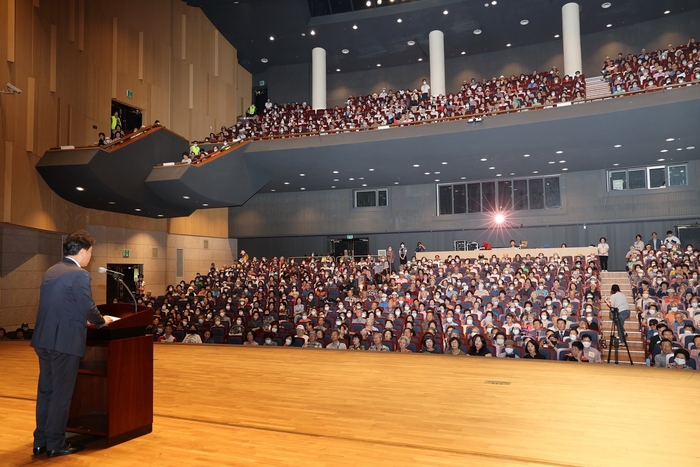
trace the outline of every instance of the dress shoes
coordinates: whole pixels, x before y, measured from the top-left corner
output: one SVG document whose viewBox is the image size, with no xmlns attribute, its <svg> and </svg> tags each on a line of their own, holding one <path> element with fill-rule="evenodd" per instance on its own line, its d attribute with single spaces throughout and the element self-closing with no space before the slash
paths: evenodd
<svg viewBox="0 0 700 467">
<path fill-rule="evenodd" d="M 84 448 L 84 446 L 77 445 L 69 443 L 66 443 L 62 448 L 54 450 L 48 450 L 46 453 L 48 458 L 51 458 L 61 456 L 70 455 L 82 451 Z"/>
<path fill-rule="evenodd" d="M 33 455 L 36 456 L 43 454 L 46 452 L 46 446 L 43 446 L 39 447 L 34 447 L 33 450 Z"/>
</svg>

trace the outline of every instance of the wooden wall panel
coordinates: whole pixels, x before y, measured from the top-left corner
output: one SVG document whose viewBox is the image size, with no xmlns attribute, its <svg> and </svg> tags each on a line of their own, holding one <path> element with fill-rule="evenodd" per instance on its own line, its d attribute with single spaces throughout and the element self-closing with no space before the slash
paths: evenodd
<svg viewBox="0 0 700 467">
<path fill-rule="evenodd" d="M 224 238 L 228 238 L 228 208 L 215 208 L 211 209 L 201 209 L 196 211 L 188 217 L 169 219 L 168 233 L 173 234 L 196 235 Z"/>
<path fill-rule="evenodd" d="M 15 0 L 7 0 L 6 33 L 7 40 L 6 42 L 7 46 L 6 53 L 6 61 L 11 62 L 15 62 L 15 43 L 16 39 L 15 35 L 16 31 L 16 15 Z"/>
</svg>

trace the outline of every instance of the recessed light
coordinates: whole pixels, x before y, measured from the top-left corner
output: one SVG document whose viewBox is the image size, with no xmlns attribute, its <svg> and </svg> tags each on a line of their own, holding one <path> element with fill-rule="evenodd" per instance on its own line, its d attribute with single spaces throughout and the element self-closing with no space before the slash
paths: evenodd
<svg viewBox="0 0 700 467">
<path fill-rule="evenodd" d="M 664 15 L 670 14 L 670 10 L 666 10 L 665 12 L 664 10 Z"/>
<path fill-rule="evenodd" d="M 462 50 L 461 55 L 465 55 L 466 53 L 467 52 L 463 51 Z"/>
<path fill-rule="evenodd" d="M 418 164 L 414 164 L 413 167 L 416 168 L 421 166 Z"/>
<path fill-rule="evenodd" d="M 525 19 L 524 19 L 520 21 L 520 24 L 524 26 L 529 24 L 529 20 Z"/>
<path fill-rule="evenodd" d="M 503 175 L 499 173 L 500 174 L 496 174 L 497 177 L 501 177 Z"/>
<path fill-rule="evenodd" d="M 666 160 L 664 158 L 660 158 L 656 160 L 659 162 L 662 162 Z"/>
<path fill-rule="evenodd" d="M 357 30 L 358 28 L 358 26 L 357 25 L 353 25 L 352 28 L 353 30 Z"/>
<path fill-rule="evenodd" d="M 312 36 L 316 34 L 314 30 L 311 30 L 310 32 L 310 36 L 311 34 Z"/>
<path fill-rule="evenodd" d="M 432 173 L 428 172 L 423 173 L 426 175 L 430 175 Z"/>
<path fill-rule="evenodd" d="M 306 175 L 304 173 L 300 173 L 299 176 L 303 177 Z"/>
<path fill-rule="evenodd" d="M 612 27 L 612 24 L 607 24 L 606 27 L 608 28 Z"/>
<path fill-rule="evenodd" d="M 284 185 L 288 185 L 291 183 L 287 182 L 284 182 Z"/>
<path fill-rule="evenodd" d="M 533 174 L 537 174 L 540 172 L 538 171 L 533 171 Z"/>
<path fill-rule="evenodd" d="M 684 150 L 682 149 L 684 148 L 678 148 L 675 150 L 680 151 Z"/>
<path fill-rule="evenodd" d="M 361 180 L 364 180 L 364 177 L 360 177 L 357 179 Z"/>
<path fill-rule="evenodd" d="M 340 72 L 342 70 L 338 68 L 337 70 L 336 68 L 336 72 Z"/>
<path fill-rule="evenodd" d="M 674 138 L 667 138 L 666 141 L 669 142 L 673 141 L 676 139 Z"/>
<path fill-rule="evenodd" d="M 442 172 L 437 171 L 435 172 L 434 173 L 434 174 L 438 175 Z"/>
<path fill-rule="evenodd" d="M 664 153 L 668 152 L 668 150 L 666 149 L 664 149 L 659 152 Z"/>
<path fill-rule="evenodd" d="M 445 161 L 444 161 L 440 164 L 445 165 L 449 164 Z"/>
<path fill-rule="evenodd" d="M 352 177 L 351 177 L 347 180 L 352 181 L 356 180 Z"/>
<path fill-rule="evenodd" d="M 337 188 L 336 187 L 335 185 L 330 187 L 333 189 Z"/>
<path fill-rule="evenodd" d="M 567 161 L 563 160 L 560 160 L 559 163 L 564 163 Z"/>
<path fill-rule="evenodd" d="M 435 182 L 440 182 L 440 179 L 435 179 Z"/>
<path fill-rule="evenodd" d="M 489 170 L 495 170 L 495 168 L 496 167 L 493 166 L 489 167 Z"/>
<path fill-rule="evenodd" d="M 301 33 L 301 36 L 304 37 L 306 36 L 306 33 Z"/>
<path fill-rule="evenodd" d="M 690 150 L 691 150 L 696 148 L 693 146 L 689 146 L 685 149 Z"/>
<path fill-rule="evenodd" d="M 140 208 L 136 208 L 135 210 L 136 212 L 140 212 L 142 210 Z"/>
<path fill-rule="evenodd" d="M 510 173 L 511 176 L 516 174 L 513 172 Z"/>
<path fill-rule="evenodd" d="M 367 184 L 365 183 L 361 185 L 364 187 L 367 187 Z"/>
<path fill-rule="evenodd" d="M 396 185 L 400 184 L 399 183 L 398 181 L 393 183 Z"/>
<path fill-rule="evenodd" d="M 511 47 L 511 44 L 509 43 L 505 45 L 507 46 L 505 47 Z"/>
<path fill-rule="evenodd" d="M 275 192 L 276 190 L 275 189 L 271 189 L 271 192 Z"/>
<path fill-rule="evenodd" d="M 381 5 L 382 4 L 382 0 L 376 0 L 377 4 L 377 5 Z"/>
<path fill-rule="evenodd" d="M 266 58 L 261 58 L 261 62 L 264 63 L 268 63 L 268 59 Z"/>
<path fill-rule="evenodd" d="M 562 171 L 568 171 L 568 168 L 562 168 Z"/>
<path fill-rule="evenodd" d="M 269 40 L 272 41 L 276 40 L 275 39 L 274 36 L 270 36 Z"/>
<path fill-rule="evenodd" d="M 402 23 L 402 19 L 400 18 L 398 18 L 397 21 L 397 23 Z"/>
<path fill-rule="evenodd" d="M 157 217 L 163 217 L 163 214 L 158 214 Z"/>
<path fill-rule="evenodd" d="M 485 7 L 489 7 L 489 3 L 485 3 L 484 7 L 485 5 Z"/>
<path fill-rule="evenodd" d="M 207 207 L 210 205 L 207 203 L 203 203 L 202 206 Z M 271 190 L 274 191 L 276 190 Z"/>
<path fill-rule="evenodd" d="M 345 48 L 346 49 L 342 49 L 341 51 L 343 54 L 347 54 L 349 53 L 349 49 Z"/>
<path fill-rule="evenodd" d="M 335 170 L 331 173 L 336 174 L 340 173 L 338 172 L 340 171 Z"/>
<path fill-rule="evenodd" d="M 563 154 L 563 151 L 561 150 L 557 151 L 556 150 L 556 154 Z"/>
<path fill-rule="evenodd" d="M 523 158 L 524 157 L 526 158 L 529 157 L 531 156 L 528 154 L 524 154 Z"/>
<path fill-rule="evenodd" d="M 372 5 L 370 0 L 367 0 L 366 5 L 368 7 L 370 7 Z"/>
<path fill-rule="evenodd" d="M 301 187 L 300 190 L 303 191 L 306 189 L 303 187 Z"/>
<path fill-rule="evenodd" d="M 76 190 L 82 192 L 86 190 L 82 187 L 78 186 L 77 185 Z"/>
<path fill-rule="evenodd" d="M 621 165 L 618 163 L 614 163 L 613 166 L 617 167 L 617 166 Z"/>
<path fill-rule="evenodd" d="M 495 5 L 493 6 L 497 5 L 497 1 L 496 0 L 492 0 L 491 5 Z"/>
<path fill-rule="evenodd" d="M 443 13 L 443 15 L 448 15 L 449 13 L 449 11 L 448 10 L 444 10 Z"/>
<path fill-rule="evenodd" d="M 334 182 L 338 182 L 340 180 L 336 178 L 337 179 L 333 179 Z"/>
<path fill-rule="evenodd" d="M 561 35 L 558 34 L 554 35 L 554 38 L 559 38 L 560 36 Z"/>
<path fill-rule="evenodd" d="M 480 35 L 482 32 L 482 30 L 480 29 L 476 29 L 472 32 L 476 35 Z"/>
<path fill-rule="evenodd" d="M 418 60 L 420 63 L 423 59 L 422 58 L 418 58 Z"/>
<path fill-rule="evenodd" d="M 183 199 L 190 199 L 190 197 L 186 195 L 183 195 Z"/>
<path fill-rule="evenodd" d="M 606 9 L 611 7 L 611 3 L 609 2 L 605 2 L 600 6 L 605 9 Z"/>
<path fill-rule="evenodd" d="M 623 145 L 619 144 L 614 145 L 615 148 L 619 148 Z"/>
<path fill-rule="evenodd" d="M 379 63 L 375 66 L 380 67 L 381 67 L 381 64 Z"/>
<path fill-rule="evenodd" d="M 462 180 L 466 180 L 466 177 L 461 177 Z"/>
<path fill-rule="evenodd" d="M 555 164 L 557 162 L 553 161 L 549 161 L 550 166 L 551 164 Z"/>
<path fill-rule="evenodd" d="M 415 41 L 413 40 L 409 40 L 408 42 L 407 40 L 407 45 L 411 46 L 415 45 Z"/>
<path fill-rule="evenodd" d="M 108 204 L 113 205 L 117 204 L 113 201 L 109 201 Z"/>
<path fill-rule="evenodd" d="M 486 161 L 488 160 L 485 158 L 482 158 L 479 160 L 483 162 Z"/>
<path fill-rule="evenodd" d="M 375 169 L 373 168 L 369 168 L 371 169 L 367 169 L 371 172 L 375 171 Z"/>
</svg>

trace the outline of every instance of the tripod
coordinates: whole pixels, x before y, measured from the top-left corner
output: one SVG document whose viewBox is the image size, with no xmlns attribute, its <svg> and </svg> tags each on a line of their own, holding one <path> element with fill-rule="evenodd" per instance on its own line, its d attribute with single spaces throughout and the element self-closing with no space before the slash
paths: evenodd
<svg viewBox="0 0 700 467">
<path fill-rule="evenodd" d="M 630 364 L 633 365 L 633 361 L 630 352 L 626 339 L 622 324 L 620 321 L 619 310 L 618 308 L 610 308 L 610 312 L 612 320 L 612 324 L 610 332 L 607 363 L 610 363 L 613 346 L 615 349 L 615 364 L 619 364 L 619 347 L 621 341 L 626 348 Z"/>
</svg>

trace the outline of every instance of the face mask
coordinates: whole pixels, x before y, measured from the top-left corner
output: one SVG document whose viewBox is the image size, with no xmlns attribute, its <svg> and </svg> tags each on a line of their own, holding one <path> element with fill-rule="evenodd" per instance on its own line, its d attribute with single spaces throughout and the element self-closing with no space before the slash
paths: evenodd
<svg viewBox="0 0 700 467">
<path fill-rule="evenodd" d="M 505 348 L 505 353 L 509 355 L 513 354 L 514 350 L 513 348 Z"/>
<path fill-rule="evenodd" d="M 547 300 L 546 303 L 546 305 L 551 305 L 552 303 L 552 301 L 551 300 Z"/>
<path fill-rule="evenodd" d="M 592 308 L 587 308 L 586 310 L 587 314 L 589 312 L 591 312 L 592 314 L 593 310 Z"/>
<path fill-rule="evenodd" d="M 212 318 L 212 314 L 210 313 L 206 315 L 207 317 L 207 319 L 211 319 Z"/>
<path fill-rule="evenodd" d="M 540 316 L 542 320 L 545 320 L 549 317 L 545 314 L 543 314 Z"/>
<path fill-rule="evenodd" d="M 478 333 L 475 331 L 474 331 L 471 333 L 472 337 L 476 336 Z"/>
<path fill-rule="evenodd" d="M 237 320 L 236 323 L 237 325 L 241 325 L 242 323 L 242 321 L 241 320 Z"/>
<path fill-rule="evenodd" d="M 219 314 L 221 315 L 219 316 L 223 316 L 221 317 L 225 316 L 225 312 L 223 311 L 222 310 Z"/>
<path fill-rule="evenodd" d="M 586 316 L 586 321 L 589 322 L 589 323 L 593 321 L 593 317 L 589 316 L 587 318 Z"/>
<path fill-rule="evenodd" d="M 520 332 L 520 330 L 516 328 L 517 329 L 513 329 L 512 332 L 513 335 L 518 335 Z"/>
<path fill-rule="evenodd" d="M 272 341 L 272 339 L 268 338 L 265 339 L 265 344 L 269 345 Z"/>
<path fill-rule="evenodd" d="M 569 336 L 572 340 L 576 340 L 577 336 L 576 334 L 570 334 L 570 336 Z"/>
<path fill-rule="evenodd" d="M 591 346 L 591 342 L 585 341 L 583 343 L 584 348 L 590 348 Z"/>
<path fill-rule="evenodd" d="M 692 303 L 691 306 L 693 308 L 698 308 L 698 303 Z"/>
<path fill-rule="evenodd" d="M 446 318 L 448 323 L 452 323 L 453 321 L 453 317 L 448 317 Z"/>
<path fill-rule="evenodd" d="M 289 345 L 287 346 L 291 345 L 292 341 L 291 339 L 286 339 L 285 343 L 287 344 L 285 345 Z"/>
<path fill-rule="evenodd" d="M 239 316 L 243 316 L 244 314 L 244 312 L 243 311 L 239 311 Z"/>
<path fill-rule="evenodd" d="M 675 362 L 678 366 L 682 366 L 685 365 L 686 361 L 684 358 L 677 358 L 676 357 Z"/>
<path fill-rule="evenodd" d="M 221 323 L 222 322 L 218 320 L 216 321 L 215 322 L 216 325 L 220 325 Z"/>
<path fill-rule="evenodd" d="M 226 310 L 229 311 L 230 311 L 231 307 L 230 306 L 226 306 Z"/>
<path fill-rule="evenodd" d="M 502 339 L 497 339 L 496 342 L 499 346 L 502 346 L 504 344 L 504 340 Z"/>
<path fill-rule="evenodd" d="M 273 328 L 275 327 L 271 328 L 271 330 L 274 334 L 275 333 L 278 331 L 278 328 Z"/>
<path fill-rule="evenodd" d="M 470 325 L 473 324 L 473 319 L 470 318 L 466 320 L 466 324 Z"/>
<path fill-rule="evenodd" d="M 675 312 L 679 310 L 678 309 L 677 307 L 671 307 L 671 311 Z"/>
<path fill-rule="evenodd" d="M 204 320 L 200 318 L 198 321 L 201 325 L 204 321 Z"/>
<path fill-rule="evenodd" d="M 530 310 L 531 312 L 531 308 L 530 306 L 526 306 L 525 309 L 525 311 L 529 312 Z"/>
</svg>

